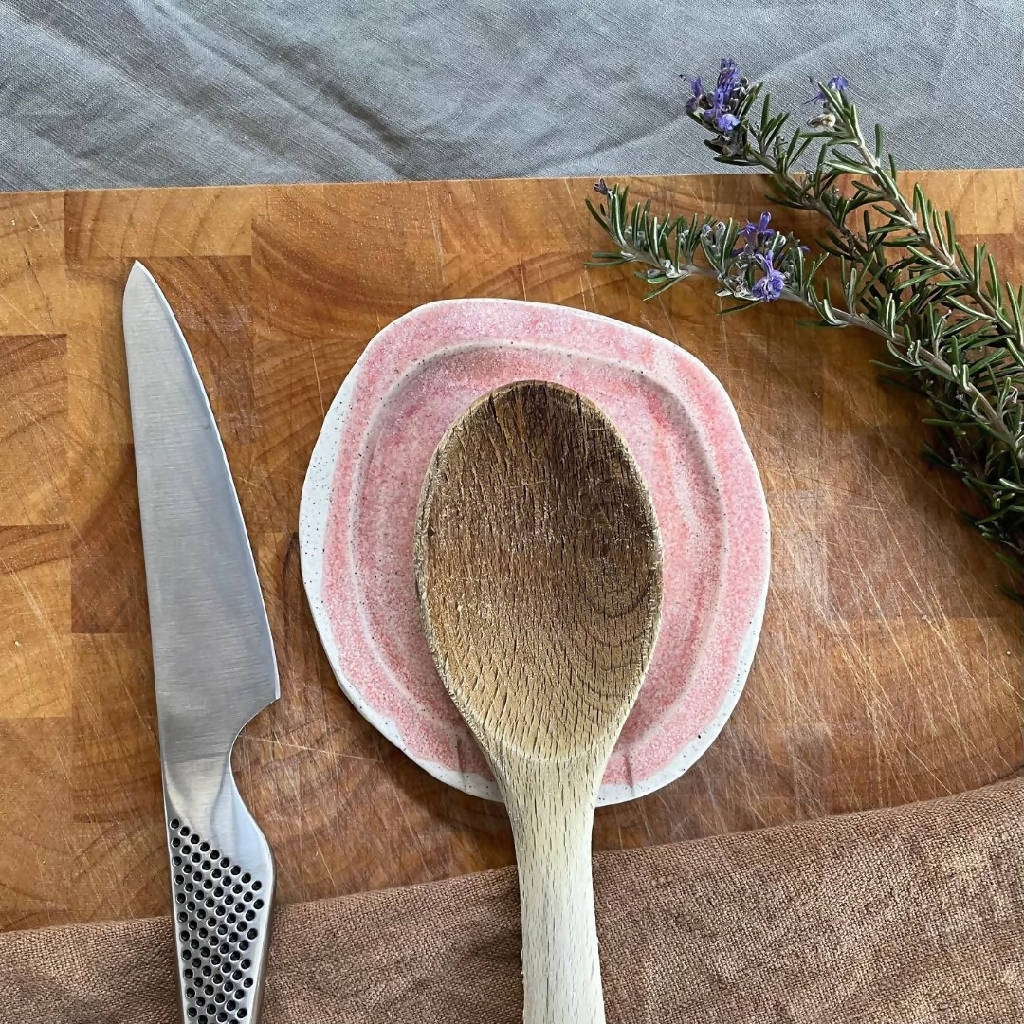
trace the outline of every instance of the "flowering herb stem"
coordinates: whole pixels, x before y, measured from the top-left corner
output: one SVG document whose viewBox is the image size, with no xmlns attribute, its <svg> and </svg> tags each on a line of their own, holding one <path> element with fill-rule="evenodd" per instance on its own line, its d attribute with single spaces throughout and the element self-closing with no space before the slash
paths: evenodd
<svg viewBox="0 0 1024 1024">
<path fill-rule="evenodd" d="M 587 206 L 614 244 L 613 250 L 595 253 L 591 265 L 635 264 L 652 297 L 690 276 L 714 278 L 718 295 L 736 300 L 724 313 L 775 300 L 797 301 L 812 311 L 820 326 L 864 328 L 884 339 L 892 361 L 882 364 L 888 373 L 928 399 L 934 413 L 925 420 L 934 433 L 926 456 L 957 474 L 977 498 L 982 510 L 968 517 L 978 531 L 996 544 L 1019 575 L 1024 571 L 1024 290 L 1001 281 L 994 258 L 982 244 L 968 253 L 957 238 L 953 216 L 937 210 L 919 185 L 907 196 L 897 181 L 895 159 L 885 149 L 883 130 L 877 126 L 871 143 L 864 137 L 847 80 L 838 75 L 816 85 L 820 111 L 808 121 L 789 112 L 775 112 L 761 83 L 750 85 L 731 60 L 723 60 L 714 87 L 706 90 L 701 78 L 690 78 L 686 113 L 709 134 L 705 142 L 719 162 L 767 171 L 770 200 L 782 206 L 815 212 L 824 219 L 824 233 L 815 240 L 818 255 L 770 226 L 770 213 L 742 226 L 707 215 L 657 217 L 648 203 L 630 203 L 628 189 L 600 181 L 594 187 L 603 200 Z"/>
</svg>

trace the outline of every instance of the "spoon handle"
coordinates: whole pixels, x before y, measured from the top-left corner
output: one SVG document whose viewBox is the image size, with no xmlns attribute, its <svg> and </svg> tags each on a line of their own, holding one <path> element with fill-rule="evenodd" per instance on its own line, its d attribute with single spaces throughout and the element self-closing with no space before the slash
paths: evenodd
<svg viewBox="0 0 1024 1024">
<path fill-rule="evenodd" d="M 605 1018 L 595 920 L 592 867 L 593 783 L 573 777 L 566 765 L 519 765 L 504 778 L 505 800 L 514 833 L 521 893 L 524 1024 L 604 1024 Z"/>
</svg>

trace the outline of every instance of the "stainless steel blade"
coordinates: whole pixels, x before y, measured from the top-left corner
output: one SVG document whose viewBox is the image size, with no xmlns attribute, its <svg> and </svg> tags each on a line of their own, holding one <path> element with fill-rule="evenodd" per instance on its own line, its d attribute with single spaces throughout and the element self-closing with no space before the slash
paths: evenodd
<svg viewBox="0 0 1024 1024">
<path fill-rule="evenodd" d="M 223 1020 L 253 1022 L 258 1014 L 274 875 L 269 846 L 237 792 L 230 766 L 230 749 L 242 726 L 279 695 L 278 673 L 265 607 L 239 503 L 206 392 L 172 310 L 149 272 L 136 262 L 124 291 L 123 315 L 151 627 L 159 732 L 177 934 L 183 1019 L 196 1024 Z"/>
<path fill-rule="evenodd" d="M 184 761 L 223 753 L 245 722 L 279 696 L 278 676 L 265 607 L 237 496 L 207 396 L 190 352 L 169 306 L 149 272 L 136 262 L 125 288 L 123 312 L 162 750 L 165 760 Z"/>
</svg>

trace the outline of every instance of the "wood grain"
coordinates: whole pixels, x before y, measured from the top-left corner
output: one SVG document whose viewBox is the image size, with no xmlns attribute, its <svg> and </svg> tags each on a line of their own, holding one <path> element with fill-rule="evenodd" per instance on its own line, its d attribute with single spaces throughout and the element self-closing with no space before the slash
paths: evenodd
<svg viewBox="0 0 1024 1024">
<path fill-rule="evenodd" d="M 562 302 L 633 322 L 686 345 L 718 375 L 733 398 L 760 469 L 773 521 L 773 575 L 760 647 L 742 700 L 719 739 L 685 776 L 655 795 L 598 811 L 594 839 L 598 847 L 637 846 L 769 825 L 965 790 L 1016 772 L 1022 764 L 1022 634 L 1019 610 L 997 593 L 998 567 L 989 548 L 956 520 L 961 491 L 921 461 L 918 412 L 873 379 L 878 340 L 863 334 L 804 330 L 797 310 L 765 307 L 722 320 L 707 282 L 688 283 L 647 304 L 627 270 L 585 270 L 582 262 L 600 239 L 583 206 L 589 181 L 552 179 L 18 195 L 0 197 L 0 623 L 0 742 L 5 776 L 0 798 L 0 924 L 6 927 L 165 913 L 168 887 L 152 731 L 152 680 L 118 303 L 132 258 L 144 258 L 176 305 L 211 393 L 252 537 L 281 664 L 283 698 L 248 727 L 235 749 L 240 783 L 277 852 L 281 899 L 288 901 L 431 879 L 513 862 L 505 810 L 443 787 L 382 740 L 342 697 L 319 649 L 302 593 L 296 538 L 299 485 L 325 409 L 368 338 L 393 317 L 433 298 L 480 295 Z M 915 173 L 938 203 L 952 207 L 965 240 L 990 243 L 1008 280 L 1024 277 L 1024 171 Z M 763 207 L 759 180 L 742 175 L 642 179 L 634 189 L 678 210 L 710 209 L 745 218 Z M 780 222 L 810 235 L 815 223 L 801 215 Z"/>
<path fill-rule="evenodd" d="M 522 907 L 523 1020 L 528 1024 L 602 1024 L 605 1019 L 595 922 L 591 848 L 595 800 L 611 751 L 646 676 L 662 612 L 662 547 L 652 505 L 642 476 L 618 431 L 593 403 L 559 384 L 521 380 L 496 389 L 473 404 L 442 437 L 427 472 L 417 517 L 414 550 L 415 580 L 428 642 L 440 677 L 486 755 L 507 808 L 515 842 Z"/>
</svg>

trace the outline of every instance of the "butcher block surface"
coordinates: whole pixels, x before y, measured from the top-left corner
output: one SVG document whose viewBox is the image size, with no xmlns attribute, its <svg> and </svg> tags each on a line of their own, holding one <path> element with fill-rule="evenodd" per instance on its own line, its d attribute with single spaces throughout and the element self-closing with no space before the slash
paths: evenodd
<svg viewBox="0 0 1024 1024">
<path fill-rule="evenodd" d="M 991 550 L 958 521 L 959 486 L 920 460 L 921 427 L 906 395 L 880 388 L 869 360 L 882 355 L 877 339 L 861 333 L 804 329 L 799 309 L 781 304 L 723 318 L 708 282 L 684 283 L 649 304 L 627 268 L 587 271 L 582 263 L 603 240 L 584 210 L 589 181 L 555 179 L 0 195 L 0 790 L 0 927 L 163 914 L 169 902 L 147 614 L 120 315 L 121 292 L 133 259 L 147 263 L 176 311 L 209 391 L 252 539 L 280 663 L 282 699 L 249 725 L 235 747 L 238 781 L 277 855 L 281 899 L 294 901 L 439 878 L 513 862 L 510 832 L 501 806 L 463 795 L 434 780 L 376 734 L 340 693 L 320 648 L 302 590 L 296 530 L 300 484 L 325 411 L 362 347 L 386 322 L 437 297 L 496 296 L 564 303 L 626 320 L 677 341 L 703 360 L 730 392 L 759 466 L 773 523 L 773 571 L 761 643 L 742 699 L 720 738 L 685 776 L 652 796 L 598 811 L 595 840 L 600 849 L 648 845 L 899 803 L 970 789 L 1014 773 L 1021 767 L 1021 610 L 996 591 L 1003 578 Z M 1023 276 L 1024 171 L 915 174 L 937 202 L 954 210 L 964 242 L 987 241 L 1010 280 Z M 636 179 L 634 189 L 681 212 L 702 209 L 745 218 L 762 209 L 760 181 L 746 175 Z M 809 236 L 816 225 L 799 217 L 789 222 Z"/>
</svg>

